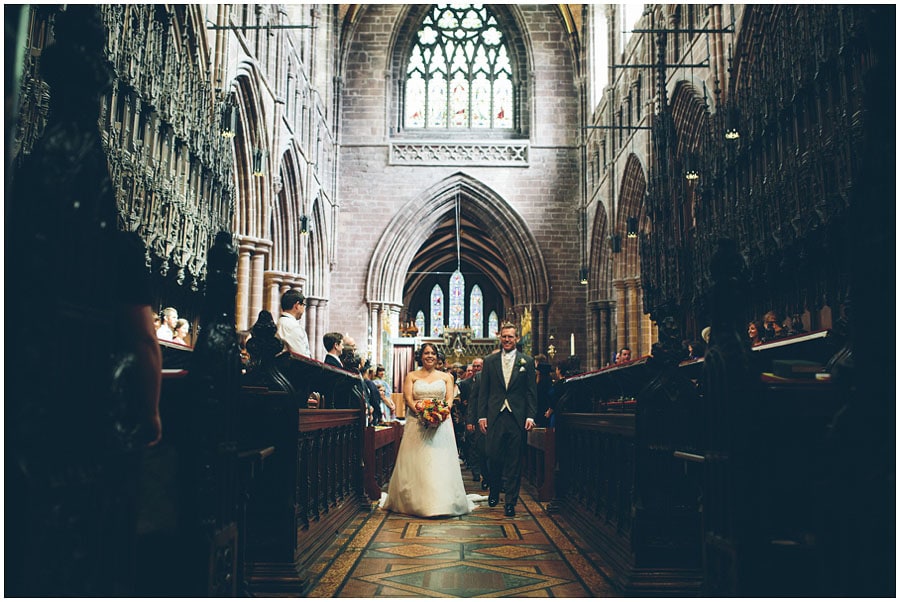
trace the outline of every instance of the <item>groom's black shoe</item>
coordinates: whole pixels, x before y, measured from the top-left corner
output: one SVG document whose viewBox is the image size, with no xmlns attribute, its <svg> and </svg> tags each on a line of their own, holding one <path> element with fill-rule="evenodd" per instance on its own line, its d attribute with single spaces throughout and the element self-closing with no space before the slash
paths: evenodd
<svg viewBox="0 0 900 602">
<path fill-rule="evenodd" d="M 484 491 L 488 490 L 489 486 L 489 485 L 488 481 L 484 478 L 482 478 L 481 483 L 481 489 Z"/>
<path fill-rule="evenodd" d="M 492 491 L 489 495 L 488 501 L 489 507 L 494 507 L 498 505 L 499 501 L 499 494 L 494 494 Z"/>
<path fill-rule="evenodd" d="M 515 515 L 515 506 L 511 504 L 506 504 L 505 507 L 505 511 L 504 513 L 506 517 L 514 517 Z"/>
</svg>

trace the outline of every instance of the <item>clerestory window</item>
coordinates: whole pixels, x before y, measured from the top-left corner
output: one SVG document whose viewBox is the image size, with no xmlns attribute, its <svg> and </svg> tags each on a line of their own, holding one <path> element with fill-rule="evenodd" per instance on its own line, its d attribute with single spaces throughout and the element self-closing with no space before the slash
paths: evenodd
<svg viewBox="0 0 900 602">
<path fill-rule="evenodd" d="M 482 4 L 433 4 L 414 39 L 405 74 L 404 128 L 414 130 L 511 130 L 514 126 L 514 100 L 512 70 L 507 43 L 494 14 Z"/>
</svg>

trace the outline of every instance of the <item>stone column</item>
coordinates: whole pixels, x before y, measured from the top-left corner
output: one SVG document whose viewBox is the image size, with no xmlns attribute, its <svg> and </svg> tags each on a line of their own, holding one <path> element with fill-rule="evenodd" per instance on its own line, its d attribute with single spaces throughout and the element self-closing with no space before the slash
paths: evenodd
<svg viewBox="0 0 900 602">
<path fill-rule="evenodd" d="M 367 344 L 369 356 L 373 364 L 377 363 L 380 359 L 381 352 L 380 349 L 380 331 L 381 303 L 371 303 L 369 309 L 369 326 L 367 330 L 368 337 Z"/>
<path fill-rule="evenodd" d="M 329 331 L 327 327 L 327 314 L 326 310 L 329 302 L 326 299 L 318 298 L 316 299 L 317 313 L 316 317 L 317 321 L 316 329 L 319 334 L 318 339 L 319 346 L 323 345 L 321 340 L 325 333 Z M 324 349 L 321 353 L 321 356 L 324 360 Z"/>
<path fill-rule="evenodd" d="M 599 353 L 600 354 L 599 367 L 602 367 L 611 361 L 611 348 L 612 334 L 610 326 L 611 308 L 615 306 L 612 301 L 607 300 L 598 302 L 598 319 L 599 323 L 598 327 Z"/>
<path fill-rule="evenodd" d="M 590 317 L 587 332 L 588 343 L 587 348 L 585 369 L 590 370 L 602 367 L 602 356 L 598 357 L 599 353 L 601 337 L 600 318 L 600 302 L 593 301 L 588 303 L 588 308 Z"/>
<path fill-rule="evenodd" d="M 249 311 L 250 307 L 250 258 L 254 245 L 245 243 L 241 237 L 235 237 L 238 248 L 237 281 L 236 308 L 235 306 L 236 322 L 237 329 L 244 330 L 249 329 L 250 323 Z"/>
<path fill-rule="evenodd" d="M 251 316 L 257 316 L 260 310 L 264 309 L 263 295 L 264 283 L 265 259 L 271 249 L 272 243 L 269 241 L 257 240 L 255 251 L 250 257 L 251 269 L 250 281 L 251 285 L 249 300 L 249 311 Z"/>
<path fill-rule="evenodd" d="M 627 326 L 627 311 L 628 307 L 627 303 L 626 286 L 624 281 L 621 280 L 612 282 L 616 293 L 616 331 L 617 335 L 616 342 L 616 351 L 628 345 L 628 336 L 629 334 Z"/>
<path fill-rule="evenodd" d="M 632 357 L 635 358 L 648 354 L 649 349 L 643 349 L 643 337 L 641 331 L 641 301 L 638 293 L 640 284 L 639 279 L 633 279 L 626 283 L 628 295 L 628 335 L 632 345 L 637 348 L 632 349 Z"/>
<path fill-rule="evenodd" d="M 304 316 L 305 322 L 305 327 L 309 341 L 311 352 L 311 357 L 318 359 L 320 356 L 324 360 L 324 348 L 321 343 L 321 335 L 317 330 L 317 315 L 318 305 L 317 300 L 307 296 L 306 303 L 306 308 Z M 323 347 L 320 353 L 320 347 Z"/>
<path fill-rule="evenodd" d="M 266 301 L 264 308 L 271 312 L 276 321 L 280 313 L 280 307 L 281 287 L 283 280 L 283 276 L 282 272 L 268 271 L 264 273 L 264 288 Z"/>
</svg>

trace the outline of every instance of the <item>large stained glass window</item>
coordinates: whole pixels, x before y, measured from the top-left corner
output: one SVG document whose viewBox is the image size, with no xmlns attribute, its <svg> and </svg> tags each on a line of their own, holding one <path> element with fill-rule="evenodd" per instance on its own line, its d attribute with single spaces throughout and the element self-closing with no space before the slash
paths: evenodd
<svg viewBox="0 0 900 602">
<path fill-rule="evenodd" d="M 496 338 L 499 334 L 499 324 L 498 317 L 495 311 L 491 311 L 489 315 L 488 322 L 489 338 Z"/>
<path fill-rule="evenodd" d="M 443 332 L 444 316 L 443 310 L 444 300 L 444 296 L 442 288 L 436 284 L 433 288 L 431 294 L 431 318 L 430 323 L 431 325 L 430 336 L 435 337 L 441 336 Z"/>
<path fill-rule="evenodd" d="M 473 286 L 470 296 L 470 316 L 469 323 L 472 330 L 472 336 L 475 338 L 482 338 L 484 329 L 483 326 L 483 303 L 484 305 L 483 293 L 477 284 Z"/>
<path fill-rule="evenodd" d="M 465 281 L 461 272 L 457 270 L 451 275 L 449 289 L 450 294 L 449 313 L 449 319 L 448 324 L 450 328 L 465 328 Z"/>
<path fill-rule="evenodd" d="M 406 73 L 404 109 L 404 126 L 409 129 L 513 129 L 513 83 L 509 53 L 495 16 L 482 4 L 454 4 L 435 4 L 429 12 L 416 36 L 416 42 L 411 51 Z"/>
</svg>

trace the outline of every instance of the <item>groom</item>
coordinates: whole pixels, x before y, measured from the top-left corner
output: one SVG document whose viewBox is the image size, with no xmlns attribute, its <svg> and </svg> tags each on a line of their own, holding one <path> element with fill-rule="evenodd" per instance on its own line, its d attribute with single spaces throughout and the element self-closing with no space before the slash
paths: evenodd
<svg viewBox="0 0 900 602">
<path fill-rule="evenodd" d="M 525 432 L 533 428 L 537 405 L 535 365 L 532 357 L 517 351 L 516 346 L 519 339 L 516 325 L 506 322 L 500 329 L 501 351 L 485 358 L 479 386 L 477 404 L 479 429 L 485 434 L 488 480 L 490 485 L 489 506 L 494 508 L 499 502 L 499 494 L 501 487 L 505 494 L 505 516 L 514 517 L 521 476 L 521 460 L 525 444 Z"/>
</svg>

